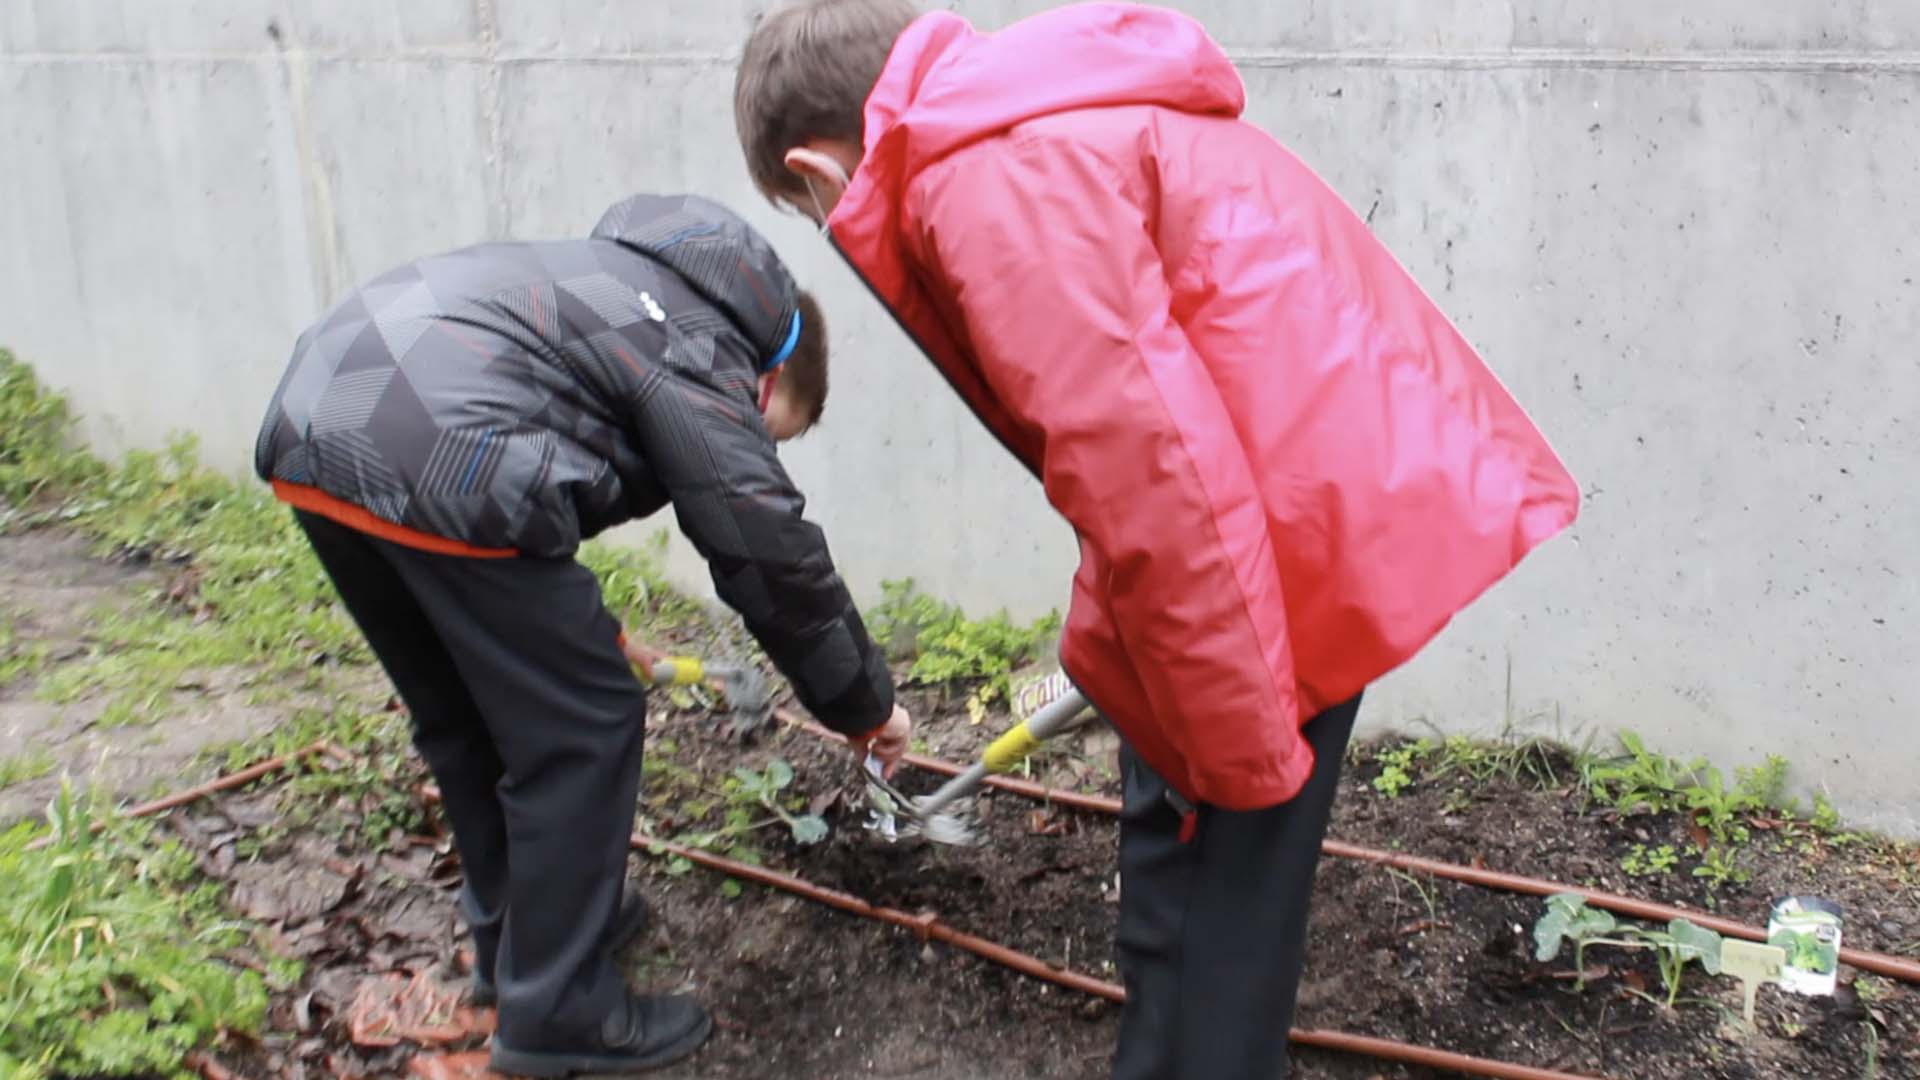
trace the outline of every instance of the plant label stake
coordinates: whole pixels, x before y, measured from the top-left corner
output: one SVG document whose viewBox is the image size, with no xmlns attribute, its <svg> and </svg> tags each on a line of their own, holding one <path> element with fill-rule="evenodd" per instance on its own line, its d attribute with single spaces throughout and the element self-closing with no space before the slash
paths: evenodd
<svg viewBox="0 0 1920 1080">
<path fill-rule="evenodd" d="M 1781 899 L 1773 907 L 1768 926 L 1768 942 L 1787 951 L 1787 961 L 1780 977 L 1781 986 L 1788 991 L 1809 996 L 1833 995 L 1836 988 L 1837 965 L 1842 933 L 1842 913 L 1837 905 L 1819 898 L 1794 896 Z"/>
<path fill-rule="evenodd" d="M 1762 983 L 1779 979 L 1784 969 L 1787 957 L 1786 949 L 1776 946 L 1729 938 L 1722 944 L 1721 965 L 1723 972 L 1742 980 L 1744 995 L 1744 1020 L 1749 1029 L 1756 1028 L 1755 1014 L 1757 991 Z"/>
</svg>

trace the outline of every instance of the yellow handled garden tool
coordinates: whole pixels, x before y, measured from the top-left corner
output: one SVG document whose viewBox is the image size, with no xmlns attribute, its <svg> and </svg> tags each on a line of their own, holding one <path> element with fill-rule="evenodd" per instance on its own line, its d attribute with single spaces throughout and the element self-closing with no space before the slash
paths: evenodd
<svg viewBox="0 0 1920 1080">
<path fill-rule="evenodd" d="M 973 831 L 962 817 L 947 810 L 957 801 L 976 792 L 989 775 L 1003 774 L 1014 770 L 1044 742 L 1069 727 L 1089 706 L 1087 699 L 1077 690 L 1069 688 L 1060 696 L 1041 708 L 1031 717 L 1018 723 L 997 738 L 985 748 L 979 761 L 929 795 L 910 800 L 910 815 L 919 824 L 921 834 L 934 842 L 965 845 L 973 842 Z"/>
<path fill-rule="evenodd" d="M 752 664 L 709 664 L 696 657 L 671 657 L 655 663 L 647 674 L 653 686 L 689 686 L 704 685 L 711 681 L 718 682 L 732 718 L 731 728 L 734 735 L 744 735 L 756 730 L 766 723 L 772 712 L 772 695 L 765 675 Z"/>
</svg>

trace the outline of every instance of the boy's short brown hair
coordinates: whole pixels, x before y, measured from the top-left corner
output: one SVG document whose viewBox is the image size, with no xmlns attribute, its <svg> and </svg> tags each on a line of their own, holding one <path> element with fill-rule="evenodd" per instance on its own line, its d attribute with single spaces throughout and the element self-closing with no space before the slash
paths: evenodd
<svg viewBox="0 0 1920 1080">
<path fill-rule="evenodd" d="M 828 341 L 826 324 L 818 302 L 810 292 L 799 290 L 797 300 L 801 328 L 799 338 L 792 355 L 779 369 L 778 379 L 805 416 L 809 428 L 819 423 L 824 412 L 828 391 Z"/>
<path fill-rule="evenodd" d="M 786 151 L 816 138 L 842 139 L 861 146 L 864 105 L 882 71 L 897 37 L 920 15 L 913 0 L 792 0 L 760 17 L 746 43 L 736 77 L 734 105 L 737 128 L 753 183 L 769 199 L 798 196 L 802 186 L 784 164 Z"/>
</svg>

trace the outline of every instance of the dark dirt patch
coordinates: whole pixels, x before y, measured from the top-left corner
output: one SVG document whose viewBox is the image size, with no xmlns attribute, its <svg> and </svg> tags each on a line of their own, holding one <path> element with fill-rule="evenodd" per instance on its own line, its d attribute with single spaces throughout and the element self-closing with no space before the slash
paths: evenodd
<svg viewBox="0 0 1920 1080">
<path fill-rule="evenodd" d="M 1852 980 L 1832 999 L 1801 999 L 1763 990 L 1759 1034 L 1746 1036 L 1726 1021 L 1738 1004 L 1737 984 L 1690 971 L 1682 1007 L 1670 1013 L 1634 993 L 1659 993 L 1659 977 L 1645 955 L 1594 951 L 1589 964 L 1607 969 L 1581 993 L 1564 976 L 1571 962 L 1534 963 L 1530 936 L 1539 901 L 1328 859 L 1317 883 L 1312 955 L 1298 1022 L 1623 1080 L 1863 1077 L 1871 1055 L 1882 1078 L 1920 1076 L 1920 993 L 1887 980 Z M 716 1037 L 692 1063 L 658 1074 L 676 1080 L 795 1076 L 838 1078 L 1104 1077 L 1117 1027 L 1117 1009 L 887 927 L 749 884 L 732 900 L 709 871 L 670 872 L 667 860 L 639 857 L 638 876 L 655 909 L 655 929 L 627 958 L 637 986 L 696 991 L 717 1016 Z M 866 830 L 854 765 L 844 750 L 793 730 L 774 731 L 742 749 L 706 714 L 684 713 L 654 719 L 655 766 L 644 810 L 654 828 L 684 832 L 714 826 L 721 811 L 687 812 L 732 767 L 782 757 L 796 768 L 795 799 L 827 805 L 831 839 L 805 848 L 776 828 L 754 834 L 765 862 L 882 905 L 938 913 L 947 923 L 1098 977 L 1112 978 L 1114 823 L 1001 795 L 981 799 L 981 820 L 992 846 L 968 851 L 884 842 Z M 369 975 L 434 978 L 457 988 L 460 941 L 449 860 L 424 845 L 408 849 L 406 873 L 364 854 L 323 850 L 296 834 L 258 856 L 291 877 L 331 858 L 366 867 L 336 907 L 279 933 L 314 966 L 301 986 L 276 998 L 276 1033 L 253 1062 L 261 1076 L 387 1075 L 407 1060 L 408 1047 L 366 1050 L 350 1047 L 342 1005 Z M 1692 878 L 1628 879 L 1617 867 L 1627 844 L 1686 839 L 1685 822 L 1582 814 L 1577 799 L 1499 780 L 1474 785 L 1470 798 L 1426 782 L 1391 800 L 1369 786 L 1377 767 L 1362 760 L 1347 776 L 1334 828 L 1339 838 L 1677 900 L 1700 897 Z M 1853 905 L 1849 943 L 1894 950 L 1919 912 L 1907 849 L 1866 844 L 1838 851 L 1826 841 L 1784 831 L 1751 844 L 1753 883 L 1720 891 L 1720 913 L 1757 922 L 1774 892 L 1818 880 L 1823 893 Z M 1302 1051 L 1293 1074 L 1309 1078 L 1424 1078 L 1434 1073 L 1339 1055 Z M 929 743 L 969 747 L 989 734 L 959 713 L 926 723 Z M 1090 751 L 1052 754 L 1039 772 L 1076 771 Z M 924 791 L 937 779 L 903 772 L 902 786 Z M 302 891 L 332 896 L 335 882 L 307 882 Z M 1108 736 L 1092 730 L 1076 738 L 1099 747 Z M 474 1035 L 448 1044 L 457 1050 L 482 1045 Z"/>
<path fill-rule="evenodd" d="M 1539 902 L 1332 859 L 1321 870 L 1299 1023 L 1621 1079 L 1810 1077 L 1920 1077 L 1920 991 L 1883 980 L 1847 978 L 1837 998 L 1801 999 L 1763 990 L 1760 1034 L 1744 1036 L 1723 1021 L 1739 1003 L 1736 984 L 1690 972 L 1684 1006 L 1670 1013 L 1635 994 L 1660 989 L 1647 957 L 1595 951 L 1606 972 L 1577 994 L 1564 976 L 1571 963 L 1535 964 L 1529 944 Z M 1119 1010 L 893 929 L 749 884 L 729 899 L 718 876 L 638 856 L 635 875 L 655 907 L 655 929 L 626 957 L 638 986 L 697 991 L 719 1020 L 715 1038 L 695 1060 L 661 1077 L 730 1080 L 777 1076 L 848 1078 L 1104 1077 Z M 309 787 L 248 792 L 177 811 L 168 821 L 236 912 L 262 925 L 257 949 L 234 962 L 264 967 L 273 955 L 302 959 L 306 975 L 275 995 L 268 1037 L 221 1054 L 245 1077 L 403 1076 L 424 1040 L 442 1051 L 482 1048 L 486 1017 L 460 1013 L 464 940 L 456 908 L 458 866 L 428 804 L 403 807 L 420 767 L 408 757 L 374 794 L 325 802 Z M 665 836 L 712 830 L 723 822 L 729 771 L 782 757 L 795 768 L 794 801 L 819 808 L 834 828 L 826 843 L 803 848 L 777 826 L 753 833 L 747 845 L 767 863 L 882 905 L 937 914 L 949 924 L 1098 978 L 1111 979 L 1117 833 L 1113 821 L 994 794 L 978 802 L 987 848 L 960 850 L 884 842 L 867 830 L 856 766 L 844 749 L 783 728 L 744 746 L 722 734 L 726 722 L 693 708 L 654 718 L 642 820 Z M 1920 950 L 1920 866 L 1913 847 L 1839 839 L 1790 822 L 1756 819 L 1737 861 L 1752 880 L 1708 891 L 1694 831 L 1680 814 L 1624 815 L 1587 806 L 1566 782 L 1545 791 L 1524 775 L 1480 781 L 1422 774 L 1396 799 L 1372 788 L 1380 765 L 1362 755 L 1345 780 L 1332 831 L 1343 840 L 1694 905 L 1757 924 L 1777 895 L 1814 892 L 1846 907 L 1849 944 L 1896 953 Z M 43 645 L 56 663 L 89 648 L 89 617 L 165 587 L 170 569 L 99 563 L 78 539 L 45 531 L 0 538 L 0 584 L 16 635 Z M 157 730 L 119 729 L 110 759 L 140 763 L 136 772 L 93 776 L 122 791 L 192 782 L 179 771 L 195 750 L 277 722 L 288 706 L 246 706 L 244 673 L 210 672 L 176 691 L 190 702 Z M 0 751 L 43 746 L 76 772 L 94 768 L 100 747 L 86 742 L 99 702 L 51 707 L 24 681 L 0 689 Z M 1114 735 L 1092 726 L 1048 748 L 1031 763 L 1031 780 L 1086 792 L 1117 793 Z M 923 752 L 966 762 L 1005 720 L 970 723 L 964 687 L 910 692 Z M 1303 1051 L 1295 1076 L 1360 1080 L 1433 1075 L 1366 1059 Z M 1649 878 L 1628 876 L 1621 864 L 1633 845 L 1674 847 L 1675 869 Z M 43 802 L 50 779 L 0 793 L 0 815 Z M 374 816 L 400 823 L 376 852 L 364 826 Z M 902 771 L 907 791 L 928 791 L 939 778 Z M 690 652 L 713 643 L 688 630 Z"/>
</svg>

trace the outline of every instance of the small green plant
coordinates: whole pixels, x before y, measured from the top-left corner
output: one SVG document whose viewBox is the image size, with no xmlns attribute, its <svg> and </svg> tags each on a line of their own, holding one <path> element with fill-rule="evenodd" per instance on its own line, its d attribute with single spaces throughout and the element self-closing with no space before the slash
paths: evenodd
<svg viewBox="0 0 1920 1080">
<path fill-rule="evenodd" d="M 1585 988 L 1587 968 L 1584 954 L 1589 945 L 1603 941 L 1618 928 L 1618 922 L 1610 912 L 1590 907 L 1582 895 L 1575 893 L 1560 893 L 1547 898 L 1544 912 L 1534 927 L 1536 958 L 1543 963 L 1551 961 L 1560 951 L 1564 941 L 1574 944 L 1577 986 Z"/>
<path fill-rule="evenodd" d="M 1891 996 L 1891 985 L 1887 980 L 1873 975 L 1863 973 L 1856 976 L 1853 984 L 1854 990 L 1861 1002 L 1870 1006 L 1885 1002 Z M 1792 959 L 1795 966 L 1805 967 L 1809 970 L 1824 970 L 1817 965 L 1807 965 Z M 1824 955 L 1815 959 L 1825 961 Z"/>
<path fill-rule="evenodd" d="M 866 611 L 871 631 L 896 659 L 912 659 L 909 677 L 922 683 L 944 683 L 965 680 L 984 680 L 979 696 L 982 703 L 1006 698 L 1012 672 L 1036 658 L 1036 651 L 1058 632 L 1061 621 L 1056 613 L 1024 626 L 1015 623 L 1004 611 L 984 619 L 969 619 L 960 608 L 925 596 L 909 581 L 884 582 L 882 602 Z"/>
<path fill-rule="evenodd" d="M 1437 900 L 1431 877 L 1424 882 L 1414 875 L 1392 867 L 1387 867 L 1387 872 L 1398 881 L 1403 881 L 1413 888 L 1424 904 L 1429 924 L 1438 922 Z"/>
<path fill-rule="evenodd" d="M 1720 935 L 1683 918 L 1677 918 L 1670 921 L 1665 931 L 1636 928 L 1629 932 L 1647 943 L 1652 949 L 1667 993 L 1664 1003 L 1671 1010 L 1676 1002 L 1687 964 L 1696 960 L 1709 975 L 1719 975 L 1722 940 Z"/>
<path fill-rule="evenodd" d="M 1680 792 L 1681 803 L 1696 823 L 1704 827 L 1716 843 L 1723 845 L 1744 844 L 1749 838 L 1749 831 L 1742 822 L 1742 815 L 1759 808 L 1750 804 L 1747 796 L 1739 789 L 1726 789 L 1720 771 L 1709 766 L 1698 769 L 1692 782 L 1687 784 Z"/>
<path fill-rule="evenodd" d="M 1680 792 L 1694 773 L 1706 766 L 1703 759 L 1686 765 L 1648 750 L 1641 739 L 1633 732 L 1621 732 L 1619 738 L 1626 757 L 1592 765 L 1587 775 L 1595 799 L 1624 813 L 1657 812 L 1678 807 Z"/>
<path fill-rule="evenodd" d="M 733 789 L 735 796 L 750 799 L 775 815 L 776 819 L 787 825 L 795 841 L 803 845 L 817 844 L 827 838 L 829 831 L 826 821 L 814 814 L 796 814 L 781 806 L 780 794 L 793 783 L 794 771 L 786 761 L 776 758 L 763 770 L 757 771 L 745 767 L 735 768 L 731 781 L 738 786 Z"/>
<path fill-rule="evenodd" d="M 1667 993 L 1663 1003 L 1670 1010 L 1677 1001 L 1687 963 L 1697 962 L 1710 974 L 1720 974 L 1721 936 L 1681 917 L 1670 921 L 1664 930 L 1621 924 L 1610 913 L 1592 908 L 1579 893 L 1561 893 L 1548 898 L 1543 913 L 1534 928 L 1537 960 L 1551 962 L 1566 941 L 1574 942 L 1579 985 L 1585 986 L 1585 948 L 1595 945 L 1652 950 Z"/>
<path fill-rule="evenodd" d="M 1743 884 L 1750 880 L 1751 874 L 1737 864 L 1735 850 L 1724 846 L 1709 847 L 1703 854 L 1701 864 L 1693 869 L 1692 875 L 1705 881 L 1711 891 L 1715 891 L 1729 884 Z"/>
<path fill-rule="evenodd" d="M 1786 787 L 1790 763 L 1783 755 L 1769 755 L 1761 766 L 1736 768 L 1738 790 L 1747 807 L 1756 811 L 1771 808 L 1779 808 L 1790 811 L 1794 809 L 1793 801 L 1786 796 Z"/>
<path fill-rule="evenodd" d="M 56 1076 L 189 1076 L 180 1061 L 189 1050 L 213 1044 L 230 1032 L 256 1034 L 264 1021 L 267 1001 L 264 983 L 256 973 L 231 969 L 217 957 L 243 941 L 243 933 L 220 921 L 213 891 L 189 888 L 193 858 L 175 843 L 159 843 L 150 829 L 120 821 L 96 836 L 93 808 L 65 785 L 48 809 L 46 830 L 24 824 L 0 835 L 0 894 L 10 898 L 0 909 L 0 1075 L 38 1080 Z M 43 835 L 49 841 L 37 851 L 30 842 Z"/>
<path fill-rule="evenodd" d="M 1842 828 L 1842 818 L 1824 791 L 1815 793 L 1812 816 L 1810 822 L 1814 829 L 1823 833 L 1836 833 Z"/>
<path fill-rule="evenodd" d="M 1419 763 L 1430 755 L 1434 748 L 1431 740 L 1423 739 L 1406 742 L 1380 752 L 1381 772 L 1371 783 L 1374 788 L 1389 799 L 1396 798 L 1414 784 Z"/>
<path fill-rule="evenodd" d="M 1670 844 L 1651 848 L 1644 844 L 1633 844 L 1621 864 L 1624 871 L 1630 875 L 1638 877 L 1658 877 L 1669 873 L 1677 866 L 1678 856 L 1676 851 Z"/>
</svg>

